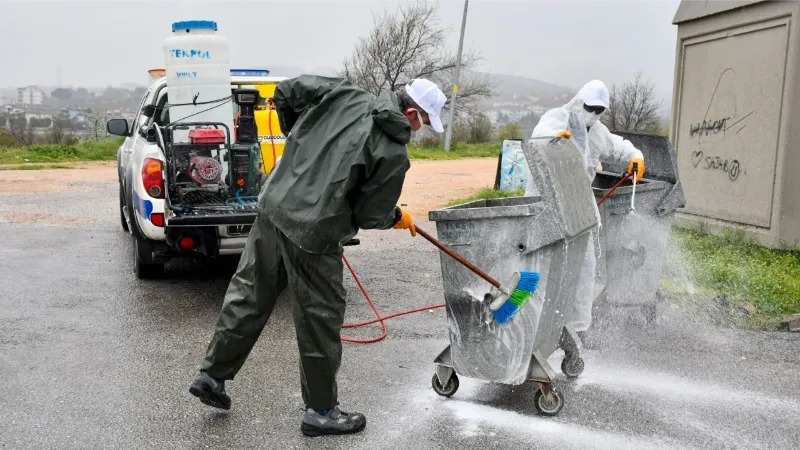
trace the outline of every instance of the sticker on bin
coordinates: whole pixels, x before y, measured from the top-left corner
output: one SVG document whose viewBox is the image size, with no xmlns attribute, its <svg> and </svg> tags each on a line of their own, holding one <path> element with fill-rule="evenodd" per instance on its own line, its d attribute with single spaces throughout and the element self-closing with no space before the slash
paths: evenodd
<svg viewBox="0 0 800 450">
<path fill-rule="evenodd" d="M 630 212 L 631 194 L 619 194 L 621 195 L 612 196 L 605 201 L 604 204 L 609 213 L 609 214 L 616 215 L 627 214 Z"/>
</svg>

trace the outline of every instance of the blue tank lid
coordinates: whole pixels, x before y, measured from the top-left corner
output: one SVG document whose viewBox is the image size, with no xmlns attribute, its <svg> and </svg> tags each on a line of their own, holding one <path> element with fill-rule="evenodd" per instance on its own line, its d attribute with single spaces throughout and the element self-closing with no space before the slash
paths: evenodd
<svg viewBox="0 0 800 450">
<path fill-rule="evenodd" d="M 213 21 L 197 20 L 193 20 L 191 21 L 186 21 L 176 22 L 172 24 L 172 31 L 191 29 L 210 29 L 217 30 L 217 23 Z"/>
</svg>

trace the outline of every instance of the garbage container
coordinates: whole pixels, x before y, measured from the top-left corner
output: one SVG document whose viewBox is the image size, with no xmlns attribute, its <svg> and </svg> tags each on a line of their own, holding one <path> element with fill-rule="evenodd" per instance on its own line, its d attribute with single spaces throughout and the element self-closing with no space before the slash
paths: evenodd
<svg viewBox="0 0 800 450">
<path fill-rule="evenodd" d="M 672 225 L 676 209 L 685 205 L 685 199 L 678 174 L 676 155 L 668 139 L 663 136 L 623 132 L 613 132 L 629 141 L 644 154 L 646 169 L 644 177 L 637 183 L 634 196 L 631 179 L 627 181 L 613 192 L 599 207 L 602 225 L 599 230 L 598 295 L 594 304 L 593 327 L 602 326 L 612 307 L 639 307 L 648 324 L 657 319 L 661 297 L 658 289 L 664 261 L 669 247 Z M 596 200 L 600 200 L 610 189 L 620 181 L 627 170 L 627 164 L 615 164 L 603 162 L 603 170 L 598 172 L 592 186 Z M 633 194 L 635 210 L 630 209 Z"/>
<path fill-rule="evenodd" d="M 524 154 L 541 194 L 537 197 L 522 197 L 476 201 L 429 212 L 429 219 L 436 223 L 437 234 L 441 241 L 502 283 L 519 271 L 539 271 L 540 280 L 535 292 L 508 323 L 501 325 L 495 323 L 489 306 L 491 286 L 448 255 L 440 253 L 443 284 L 450 344 L 435 360 L 436 371 L 432 380 L 433 389 L 442 396 L 451 397 L 458 388 L 458 375 L 515 386 L 532 380 L 540 386 L 534 398 L 534 406 L 543 415 L 557 415 L 563 406 L 563 396 L 550 385 L 556 374 L 546 359 L 561 347 L 566 355 L 561 368 L 568 376 L 578 376 L 583 370 L 579 338 L 569 324 L 571 304 L 574 300 L 583 254 L 589 242 L 589 231 L 598 226 L 591 188 L 587 182 L 582 158 L 570 140 L 531 139 L 523 145 Z"/>
</svg>

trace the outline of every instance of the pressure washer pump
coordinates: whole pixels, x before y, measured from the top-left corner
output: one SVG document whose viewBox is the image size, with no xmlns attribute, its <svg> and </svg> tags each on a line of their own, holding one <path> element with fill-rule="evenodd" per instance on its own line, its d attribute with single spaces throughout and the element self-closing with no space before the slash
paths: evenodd
<svg viewBox="0 0 800 450">
<path fill-rule="evenodd" d="M 262 180 L 261 163 L 261 148 L 258 142 L 258 131 L 255 119 L 255 108 L 260 98 L 259 92 L 255 89 L 242 88 L 234 91 L 234 98 L 240 110 L 235 134 L 236 138 L 230 149 L 230 153 L 228 158 L 229 168 L 227 183 L 231 190 L 231 194 L 237 198 L 258 196 Z"/>
</svg>

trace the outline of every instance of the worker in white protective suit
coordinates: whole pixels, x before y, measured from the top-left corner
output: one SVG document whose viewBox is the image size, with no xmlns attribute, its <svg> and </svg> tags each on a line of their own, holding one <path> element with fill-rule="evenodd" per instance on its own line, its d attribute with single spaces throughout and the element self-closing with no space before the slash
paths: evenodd
<svg viewBox="0 0 800 450">
<path fill-rule="evenodd" d="M 567 104 L 547 111 L 542 117 L 532 133 L 532 138 L 557 136 L 570 139 L 582 154 L 590 183 L 594 180 L 597 170 L 601 168 L 600 160 L 616 163 L 628 162 L 628 173 L 633 173 L 635 163 L 637 167 L 635 178 L 637 183 L 645 173 L 645 164 L 642 152 L 633 146 L 631 142 L 611 133 L 607 127 L 598 119 L 609 109 L 610 97 L 608 89 L 602 81 L 592 80 L 584 85 L 579 91 Z M 583 263 L 572 324 L 577 332 L 587 331 L 592 320 L 592 305 L 600 290 L 595 281 L 597 262 L 599 255 L 599 229 L 594 229 Z M 532 177 L 528 177 L 525 196 L 539 195 Z M 596 208 L 599 224 L 600 220 L 599 212 Z"/>
</svg>

